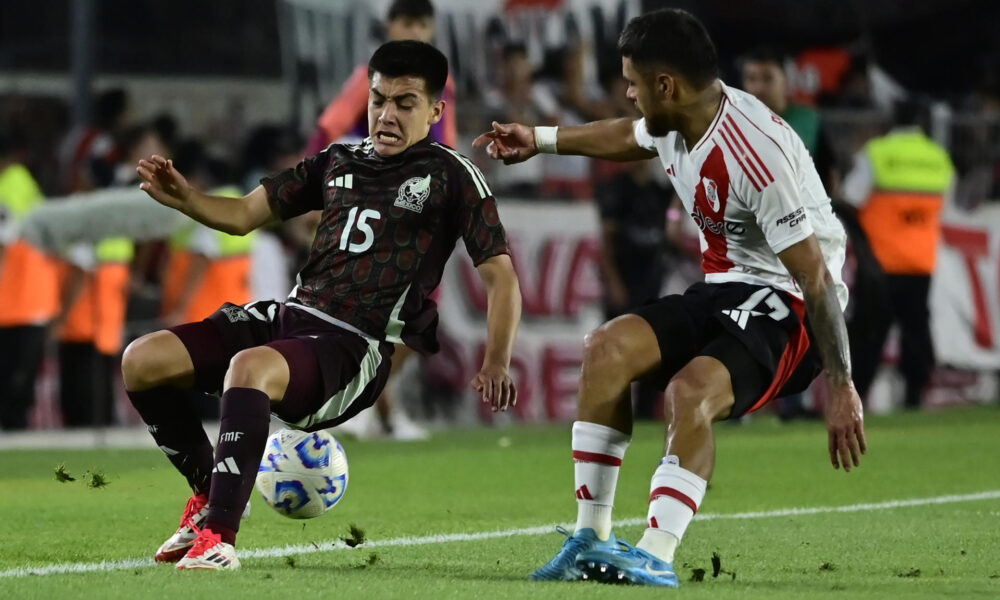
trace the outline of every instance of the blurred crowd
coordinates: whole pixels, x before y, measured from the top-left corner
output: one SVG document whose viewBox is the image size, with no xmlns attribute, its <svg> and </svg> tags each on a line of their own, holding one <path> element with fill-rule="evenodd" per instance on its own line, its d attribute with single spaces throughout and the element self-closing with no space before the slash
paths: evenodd
<svg viewBox="0 0 1000 600">
<path fill-rule="evenodd" d="M 361 93 L 345 82 L 344 94 L 318 110 L 315 129 L 299 132 L 279 123 L 259 124 L 222 136 L 184 135 L 176 114 L 138 120 L 126 90 L 106 89 L 95 95 L 90 122 L 70 128 L 66 99 L 0 96 L 0 429 L 27 429 L 41 379 L 55 383 L 59 423 L 67 427 L 105 425 L 128 420 L 117 401 L 117 363 L 124 343 L 146 331 L 204 318 L 224 303 L 285 297 L 311 240 L 314 223 L 308 216 L 244 237 L 229 236 L 192 222 L 164 240 L 113 239 L 65 248 L 56 255 L 42 252 L 17 236 L 17 223 L 45 202 L 77 202 L 83 193 L 137 184 L 135 165 L 141 156 L 166 155 L 198 187 L 238 196 L 254 188 L 262 175 L 295 165 L 308 150 L 364 133 L 365 71 L 361 68 Z M 962 117 L 950 120 L 952 143 L 946 148 L 932 142 L 932 99 L 914 97 L 896 85 L 864 55 L 846 48 L 782 52 L 761 46 L 724 68 L 728 82 L 757 96 L 802 136 L 851 236 L 855 307 L 850 316 L 852 351 L 858 363 L 877 366 L 888 325 L 872 332 L 872 324 L 898 321 L 918 339 L 904 341 L 907 406 L 917 406 L 934 358 L 926 325 L 926 286 L 934 265 L 896 272 L 866 211 L 875 204 L 873 179 L 884 175 L 869 142 L 903 131 L 920 132 L 921 151 L 932 153 L 957 176 L 943 174 L 923 191 L 941 200 L 929 211 L 926 235 L 934 237 L 939 212 L 949 205 L 968 208 L 1000 194 L 1000 84 L 989 76 L 945 108 L 958 117 L 973 115 L 979 125 L 964 128 Z M 497 196 L 593 203 L 600 216 L 605 314 L 609 319 L 661 292 L 668 277 L 699 278 L 697 237 L 655 161 L 621 164 L 568 156 L 545 155 L 512 167 L 482 164 Z M 586 77 L 585 39 L 547 50 L 540 64 L 533 62 L 523 41 L 507 40 L 499 50 L 495 84 L 475 97 L 456 97 L 450 131 L 442 139 L 471 155 L 468 141 L 495 121 L 542 125 L 570 125 L 610 117 L 637 116 L 613 55 L 595 77 Z M 396 1 L 386 19 L 386 38 L 434 39 L 434 21 L 429 2 Z M 658 389 L 636 392 L 637 414 L 656 417 Z M 793 398 L 779 404 L 783 417 L 809 416 L 814 409 Z M 213 402 L 205 401 L 206 416 L 212 415 Z M 863 394 L 871 380 L 858 382 Z"/>
</svg>

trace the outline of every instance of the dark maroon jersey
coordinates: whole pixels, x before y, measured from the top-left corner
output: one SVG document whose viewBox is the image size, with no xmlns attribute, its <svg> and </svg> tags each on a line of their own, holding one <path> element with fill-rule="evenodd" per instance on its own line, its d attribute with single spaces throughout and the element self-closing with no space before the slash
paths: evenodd
<svg viewBox="0 0 1000 600">
<path fill-rule="evenodd" d="M 407 345 L 421 352 L 436 352 L 437 305 L 427 297 L 441 280 L 443 268 L 460 236 L 475 265 L 510 250 L 495 201 L 482 173 L 466 158 L 450 148 L 426 138 L 398 155 L 383 158 L 374 152 L 370 139 L 358 144 L 335 144 L 289 169 L 262 180 L 273 212 L 284 220 L 315 210 L 324 211 L 306 264 L 299 274 L 289 301 L 318 310 L 374 338 Z"/>
</svg>

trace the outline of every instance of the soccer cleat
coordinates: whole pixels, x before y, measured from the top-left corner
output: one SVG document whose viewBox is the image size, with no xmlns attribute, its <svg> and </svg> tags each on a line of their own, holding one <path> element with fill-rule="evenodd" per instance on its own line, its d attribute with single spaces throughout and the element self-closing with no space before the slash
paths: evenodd
<svg viewBox="0 0 1000 600">
<path fill-rule="evenodd" d="M 578 530 L 571 535 L 563 527 L 556 527 L 557 531 L 567 537 L 560 551 L 546 564 L 531 574 L 530 579 L 537 581 L 573 581 L 582 579 L 582 574 L 576 565 L 577 556 L 582 552 L 606 548 L 613 548 L 616 540 L 613 533 L 607 541 L 600 540 L 592 528 L 585 528 Z"/>
<path fill-rule="evenodd" d="M 200 526 L 208 514 L 208 497 L 204 494 L 199 494 L 191 497 L 187 503 L 179 527 L 176 532 L 161 545 L 155 556 L 156 562 L 176 562 L 185 556 L 194 544 L 197 537 L 194 527 Z"/>
<path fill-rule="evenodd" d="M 598 548 L 580 553 L 576 559 L 576 566 L 582 573 L 582 579 L 604 583 L 616 583 L 670 587 L 679 587 L 679 581 L 672 564 L 663 561 L 646 551 L 619 540 L 616 545 L 609 548 Z"/>
<path fill-rule="evenodd" d="M 221 540 L 221 536 L 208 529 L 199 529 L 195 527 L 197 537 L 187 554 L 177 563 L 176 569 L 201 570 L 236 570 L 240 568 L 240 564 L 234 546 Z"/>
<path fill-rule="evenodd" d="M 186 506 L 178 530 L 160 546 L 155 556 L 155 562 L 176 562 L 183 558 L 192 547 L 197 537 L 197 529 L 203 522 L 209 511 L 207 494 L 199 494 L 191 497 Z M 250 517 L 251 506 L 248 502 L 240 519 L 246 519 Z"/>
</svg>

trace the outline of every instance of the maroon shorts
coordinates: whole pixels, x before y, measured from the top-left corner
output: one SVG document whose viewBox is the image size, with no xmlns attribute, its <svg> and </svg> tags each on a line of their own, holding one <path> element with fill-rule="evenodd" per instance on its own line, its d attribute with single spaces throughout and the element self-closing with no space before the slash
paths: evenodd
<svg viewBox="0 0 1000 600">
<path fill-rule="evenodd" d="M 274 414 L 289 425 L 306 430 L 324 429 L 342 423 L 373 404 L 385 385 L 390 369 L 393 344 L 365 337 L 328 321 L 302 308 L 273 301 L 258 301 L 242 306 L 227 303 L 205 320 L 172 328 L 187 349 L 194 364 L 196 389 L 210 393 L 220 393 L 231 358 L 240 351 L 257 346 L 267 346 L 281 353 L 289 367 L 289 384 L 282 402 L 274 404 Z"/>
</svg>

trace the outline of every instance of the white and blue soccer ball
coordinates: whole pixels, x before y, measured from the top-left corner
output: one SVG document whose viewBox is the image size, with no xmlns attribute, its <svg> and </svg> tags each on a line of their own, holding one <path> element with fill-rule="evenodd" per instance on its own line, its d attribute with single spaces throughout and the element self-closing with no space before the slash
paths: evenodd
<svg viewBox="0 0 1000 600">
<path fill-rule="evenodd" d="M 348 483 L 348 463 L 342 446 L 334 437 L 325 431 L 308 432 L 295 430 L 281 429 L 269 437 L 256 480 L 256 486 L 269 506 L 284 516 L 295 519 L 304 519 L 317 517 L 328 511 L 342 499 Z"/>
</svg>

